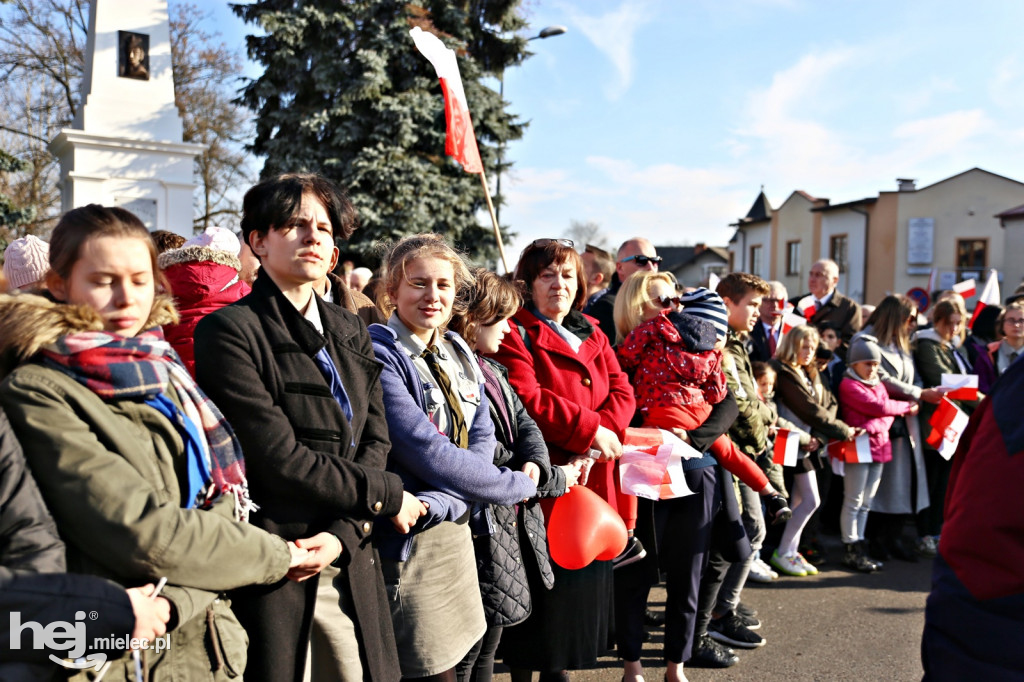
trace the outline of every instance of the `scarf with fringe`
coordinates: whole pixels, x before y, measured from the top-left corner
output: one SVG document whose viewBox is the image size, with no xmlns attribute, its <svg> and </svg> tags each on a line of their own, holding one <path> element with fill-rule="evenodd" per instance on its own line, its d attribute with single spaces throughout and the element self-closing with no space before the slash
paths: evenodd
<svg viewBox="0 0 1024 682">
<path fill-rule="evenodd" d="M 219 496 L 229 494 L 234 497 L 235 519 L 247 522 L 249 513 L 258 509 L 249 498 L 241 447 L 224 416 L 195 383 L 158 327 L 127 338 L 103 331 L 78 332 L 64 336 L 41 349 L 44 364 L 65 373 L 103 399 L 138 399 L 162 413 L 175 425 L 185 442 L 188 465 L 188 508 L 208 509 Z M 163 393 L 169 383 L 182 408 Z"/>
</svg>

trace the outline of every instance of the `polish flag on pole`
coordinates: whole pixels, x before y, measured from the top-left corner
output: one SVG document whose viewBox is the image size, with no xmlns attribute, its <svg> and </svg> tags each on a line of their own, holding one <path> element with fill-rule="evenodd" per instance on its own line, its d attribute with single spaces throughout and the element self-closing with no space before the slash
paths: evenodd
<svg viewBox="0 0 1024 682">
<path fill-rule="evenodd" d="M 790 430 L 780 429 L 777 433 L 773 451 L 773 462 L 785 466 L 793 466 L 797 465 L 799 445 L 799 436 Z"/>
<path fill-rule="evenodd" d="M 952 374 L 942 373 L 940 387 L 951 389 L 944 395 L 952 400 L 963 400 L 970 401 L 977 400 L 978 396 L 978 376 L 973 374 Z"/>
<path fill-rule="evenodd" d="M 670 432 L 661 429 L 639 428 L 627 428 L 623 442 L 623 451 L 618 466 L 621 488 L 623 492 L 653 500 L 677 498 L 694 494 L 686 483 L 682 467 L 683 459 L 699 458 L 703 455 Z"/>
<path fill-rule="evenodd" d="M 934 448 L 947 460 L 953 456 L 962 434 L 968 425 L 969 417 L 945 396 L 944 397 L 930 419 L 932 430 L 926 440 L 930 446 Z"/>
<path fill-rule="evenodd" d="M 976 280 L 972 278 L 957 283 L 953 285 L 952 290 L 961 295 L 965 300 L 976 295 Z"/>
<path fill-rule="evenodd" d="M 988 278 L 976 303 L 975 308 L 968 326 L 972 328 L 976 318 L 981 311 L 988 305 L 999 305 L 1001 297 L 997 271 L 994 269 L 990 269 Z"/>
<path fill-rule="evenodd" d="M 447 128 L 445 151 L 463 166 L 464 171 L 472 173 L 481 173 L 483 169 L 455 52 L 434 35 L 415 26 L 410 32 L 417 48 L 433 65 L 440 80 L 445 102 L 445 113 Z"/>
<path fill-rule="evenodd" d="M 873 461 L 871 456 L 869 435 L 864 433 L 852 440 L 844 441 L 833 441 L 828 444 L 828 451 L 829 457 L 835 459 L 848 463 L 870 463 Z"/>
</svg>

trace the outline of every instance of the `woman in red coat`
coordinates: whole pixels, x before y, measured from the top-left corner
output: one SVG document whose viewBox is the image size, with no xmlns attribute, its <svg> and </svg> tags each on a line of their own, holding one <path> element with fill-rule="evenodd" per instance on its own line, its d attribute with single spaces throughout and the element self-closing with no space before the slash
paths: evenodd
<svg viewBox="0 0 1024 682">
<path fill-rule="evenodd" d="M 607 338 L 593 319 L 580 313 L 586 298 L 585 274 L 581 259 L 570 240 L 539 239 L 528 246 L 522 254 L 514 276 L 525 284 L 527 302 L 512 319 L 513 331 L 506 336 L 494 358 L 509 369 L 509 379 L 548 444 L 552 465 L 574 464 L 585 473 L 581 481 L 616 508 L 615 462 L 622 454 L 621 440 L 635 410 L 633 391 L 621 369 Z M 555 588 L 535 598 L 533 613 L 524 623 L 506 630 L 502 642 L 503 661 L 513 669 L 513 680 L 527 679 L 528 671 L 541 670 L 541 679 L 567 679 L 565 670 L 591 665 L 607 648 L 612 592 L 612 567 L 609 561 L 596 561 L 581 570 L 566 570 L 555 566 Z"/>
</svg>

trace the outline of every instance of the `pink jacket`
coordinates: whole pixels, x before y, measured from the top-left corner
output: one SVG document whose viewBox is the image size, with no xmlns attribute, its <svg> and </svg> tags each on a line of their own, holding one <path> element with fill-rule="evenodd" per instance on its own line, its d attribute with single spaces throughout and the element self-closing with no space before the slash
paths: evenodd
<svg viewBox="0 0 1024 682">
<path fill-rule="evenodd" d="M 873 386 L 845 375 L 839 386 L 839 401 L 841 418 L 848 425 L 857 428 L 863 428 L 868 432 L 870 439 L 870 447 L 873 461 L 881 463 L 890 461 L 892 457 L 889 430 L 896 416 L 902 416 L 912 409 L 914 403 L 890 399 L 883 383 L 879 382 Z"/>
</svg>

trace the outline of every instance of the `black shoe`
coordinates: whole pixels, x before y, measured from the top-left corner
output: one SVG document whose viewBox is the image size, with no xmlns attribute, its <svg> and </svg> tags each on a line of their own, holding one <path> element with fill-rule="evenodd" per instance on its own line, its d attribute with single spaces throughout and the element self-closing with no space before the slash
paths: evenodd
<svg viewBox="0 0 1024 682">
<path fill-rule="evenodd" d="M 711 620 L 708 626 L 708 636 L 717 641 L 739 648 L 752 649 L 766 645 L 767 640 L 745 626 L 739 616 L 731 612 L 720 618 Z"/>
<path fill-rule="evenodd" d="M 826 563 L 826 555 L 824 550 L 818 542 L 815 541 L 801 549 L 799 549 L 799 553 L 812 565 L 817 566 Z"/>
<path fill-rule="evenodd" d="M 750 630 L 757 630 L 761 628 L 761 621 L 755 616 L 751 616 L 741 613 L 737 610 L 735 612 L 735 616 L 744 626 Z"/>
<path fill-rule="evenodd" d="M 792 511 L 788 506 L 786 498 L 775 492 L 764 500 L 765 506 L 765 518 L 772 526 L 789 520 L 792 516 Z"/>
<path fill-rule="evenodd" d="M 659 627 L 665 625 L 665 617 L 664 613 L 660 613 L 647 609 L 644 615 L 644 621 L 647 626 L 654 627 Z"/>
<path fill-rule="evenodd" d="M 641 560 L 648 554 L 642 544 L 637 538 L 630 536 L 627 541 L 627 545 L 621 553 L 612 560 L 613 566 L 613 570 L 623 567 Z"/>
<path fill-rule="evenodd" d="M 890 550 L 881 538 L 872 538 L 868 543 L 868 553 L 871 558 L 883 561 L 890 559 Z"/>
<path fill-rule="evenodd" d="M 697 638 L 694 645 L 691 658 L 687 663 L 689 665 L 716 668 L 725 668 L 730 667 L 738 663 L 739 659 L 731 650 L 712 639 L 707 633 Z"/>
<path fill-rule="evenodd" d="M 745 616 L 754 619 L 758 616 L 757 610 L 744 604 L 745 603 L 739 602 L 734 609 L 737 614 Z"/>
<path fill-rule="evenodd" d="M 896 538 L 889 541 L 886 546 L 892 557 L 899 560 L 915 563 L 919 561 L 919 557 L 913 548 L 909 547 L 903 538 Z"/>
<path fill-rule="evenodd" d="M 845 545 L 845 554 L 842 562 L 844 566 L 856 571 L 866 573 L 870 573 L 879 569 L 878 565 L 866 556 L 860 543 L 850 543 Z"/>
</svg>

